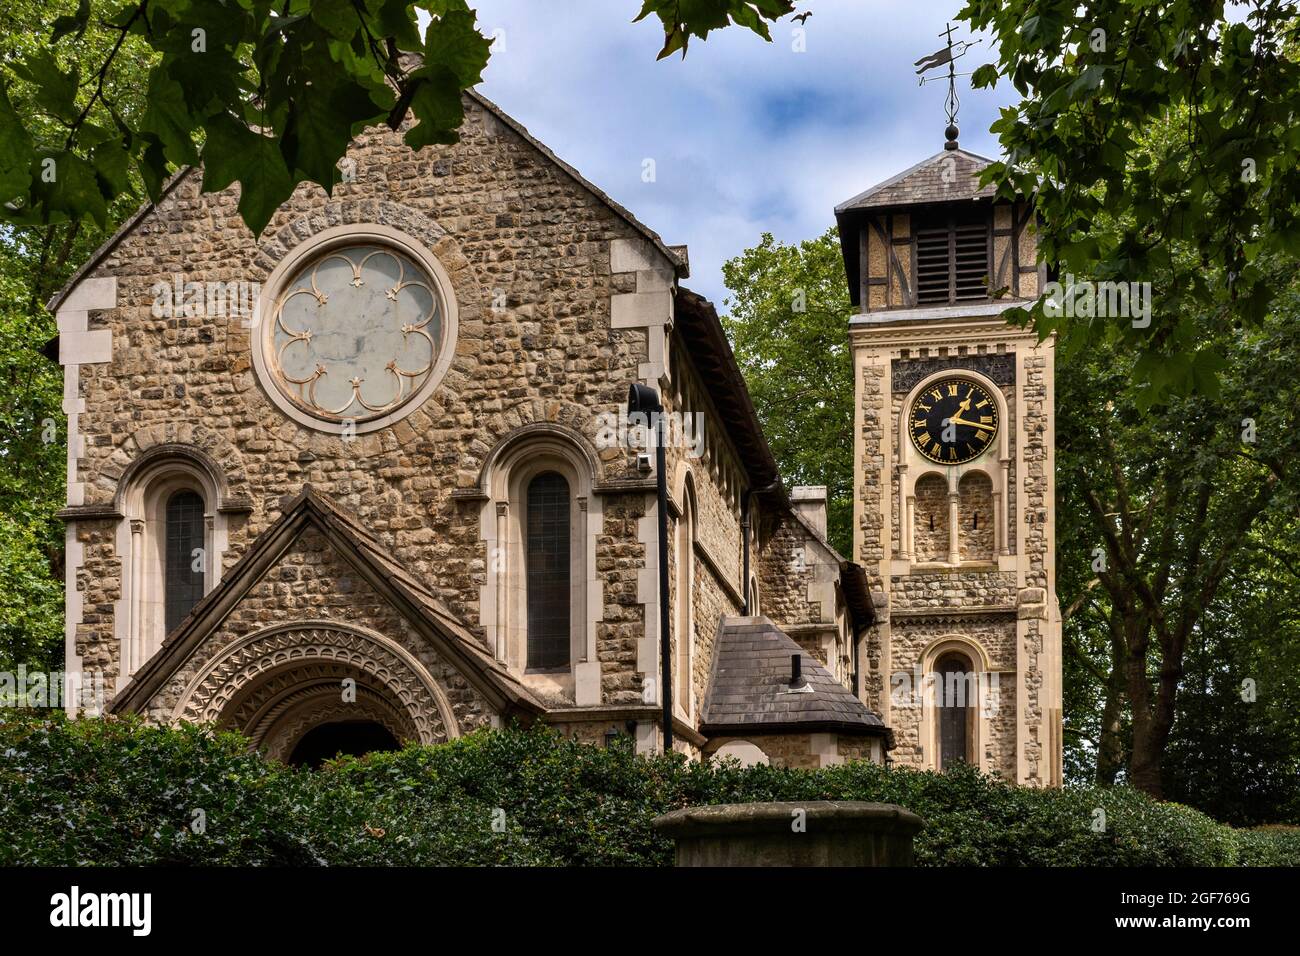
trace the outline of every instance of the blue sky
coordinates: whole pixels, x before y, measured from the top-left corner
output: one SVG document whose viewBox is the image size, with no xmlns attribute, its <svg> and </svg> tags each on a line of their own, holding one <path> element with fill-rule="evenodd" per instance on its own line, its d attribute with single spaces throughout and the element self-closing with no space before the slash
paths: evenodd
<svg viewBox="0 0 1300 956">
<path fill-rule="evenodd" d="M 722 305 L 725 294 L 720 265 L 769 232 L 787 243 L 814 237 L 833 224 L 833 206 L 942 148 L 944 82 L 918 86 L 912 62 L 943 45 L 939 33 L 962 4 L 957 0 L 811 0 L 799 6 L 814 11 L 806 26 L 806 52 L 795 52 L 788 20 L 774 28 L 772 44 L 734 26 L 692 46 L 686 59 L 654 60 L 663 39 L 658 20 L 632 24 L 640 0 L 477 0 L 480 28 L 500 38 L 480 90 L 672 244 L 689 245 L 693 274 L 686 284 Z M 993 92 L 964 89 L 960 118 L 962 147 L 996 157 L 997 141 L 987 130 L 1001 106 L 1013 101 L 1013 92 L 1003 84 Z M 964 57 L 964 70 L 992 60 L 986 42 Z M 655 182 L 641 180 L 644 160 L 654 159 Z"/>
</svg>

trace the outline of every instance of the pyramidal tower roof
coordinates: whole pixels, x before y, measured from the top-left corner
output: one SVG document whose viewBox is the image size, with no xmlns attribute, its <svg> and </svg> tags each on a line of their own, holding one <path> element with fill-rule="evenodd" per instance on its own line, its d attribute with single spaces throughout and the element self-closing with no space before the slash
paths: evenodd
<svg viewBox="0 0 1300 956">
<path fill-rule="evenodd" d="M 960 148 L 942 150 L 892 177 L 873 186 L 836 207 L 837 217 L 850 212 L 941 202 L 988 198 L 994 197 L 996 190 L 992 184 L 979 186 L 979 174 L 995 161 Z"/>
</svg>

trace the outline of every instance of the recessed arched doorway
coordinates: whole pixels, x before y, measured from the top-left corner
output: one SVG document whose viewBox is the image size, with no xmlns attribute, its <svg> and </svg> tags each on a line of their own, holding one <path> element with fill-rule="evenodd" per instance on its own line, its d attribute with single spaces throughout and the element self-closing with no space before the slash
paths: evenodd
<svg viewBox="0 0 1300 956">
<path fill-rule="evenodd" d="M 393 751 L 400 748 L 400 744 L 392 732 L 377 721 L 358 720 L 354 721 L 340 721 L 320 724 L 307 731 L 294 746 L 286 762 L 291 765 L 316 769 L 324 762 L 338 756 L 362 756 L 369 753 Z"/>
<path fill-rule="evenodd" d="M 432 744 L 459 736 L 459 725 L 444 691 L 415 656 L 389 638 L 341 623 L 320 621 L 275 626 L 228 644 L 194 679 L 174 711 L 177 718 L 238 730 L 268 757 L 287 763 L 316 765 L 340 752 L 351 755 L 398 748 L 409 742 Z"/>
</svg>

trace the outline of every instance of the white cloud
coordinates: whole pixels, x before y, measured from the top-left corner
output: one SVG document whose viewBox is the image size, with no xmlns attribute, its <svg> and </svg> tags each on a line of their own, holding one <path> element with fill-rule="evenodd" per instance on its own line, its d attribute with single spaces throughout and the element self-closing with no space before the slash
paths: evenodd
<svg viewBox="0 0 1300 956">
<path fill-rule="evenodd" d="M 736 26 L 694 43 L 686 59 L 654 60 L 663 38 L 657 20 L 631 24 L 640 0 L 478 0 L 479 23 L 486 33 L 501 29 L 505 46 L 494 55 L 481 89 L 557 153 L 673 244 L 689 244 L 692 263 L 691 287 L 720 303 L 725 294 L 720 266 L 769 231 L 789 243 L 818 235 L 833 224 L 833 206 L 941 149 L 943 141 L 945 83 L 918 86 L 912 62 L 944 45 L 938 34 L 961 5 L 959 0 L 810 0 L 805 53 L 793 53 L 790 21 L 776 25 L 770 44 Z M 1013 94 L 1003 84 L 995 92 L 962 90 L 961 145 L 976 152 L 996 157 L 998 144 L 986 129 Z M 960 62 L 965 71 L 992 59 L 986 41 Z M 642 182 L 642 162 L 655 159 L 657 181 Z"/>
</svg>

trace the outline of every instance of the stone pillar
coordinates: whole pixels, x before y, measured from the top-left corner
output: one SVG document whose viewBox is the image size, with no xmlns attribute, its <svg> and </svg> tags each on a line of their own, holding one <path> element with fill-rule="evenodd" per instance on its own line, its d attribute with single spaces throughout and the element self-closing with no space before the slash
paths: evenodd
<svg viewBox="0 0 1300 956">
<path fill-rule="evenodd" d="M 496 641 L 495 654 L 497 660 L 504 663 L 508 662 L 509 637 L 508 626 L 510 594 L 510 583 L 508 571 L 509 541 L 509 504 L 503 501 L 496 504 L 496 554 L 489 556 L 491 563 L 491 573 L 495 575 L 496 585 Z"/>
<path fill-rule="evenodd" d="M 117 690 L 123 688 L 133 672 L 142 664 L 145 648 L 143 595 L 144 591 L 144 538 L 145 522 L 141 519 L 130 519 L 130 579 L 127 639 L 122 646 Z"/>
<path fill-rule="evenodd" d="M 896 805 L 854 801 L 810 801 L 734 804 L 684 808 L 658 817 L 652 822 L 656 831 L 676 841 L 675 865 L 681 867 L 752 866 L 913 866 L 913 837 L 924 826 L 920 817 Z"/>
<path fill-rule="evenodd" d="M 960 563 L 960 529 L 959 524 L 960 520 L 959 495 L 954 492 L 949 494 L 949 525 L 948 529 L 949 537 L 949 549 L 948 563 L 956 565 Z"/>
</svg>

